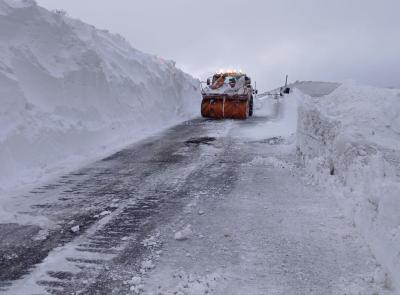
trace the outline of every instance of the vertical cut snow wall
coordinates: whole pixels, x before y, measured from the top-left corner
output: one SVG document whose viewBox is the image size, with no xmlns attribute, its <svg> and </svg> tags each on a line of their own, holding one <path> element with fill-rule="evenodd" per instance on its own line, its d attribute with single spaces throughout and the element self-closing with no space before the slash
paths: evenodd
<svg viewBox="0 0 400 295">
<path fill-rule="evenodd" d="M 33 1 L 0 0 L 0 185 L 0 191 L 14 188 L 24 181 L 30 182 L 41 176 L 53 173 L 55 167 L 68 167 L 83 160 L 87 160 L 127 143 L 133 142 L 148 133 L 156 131 L 197 115 L 200 102 L 199 82 L 175 67 L 174 62 L 143 53 L 135 49 L 120 36 L 111 34 L 77 20 L 70 19 L 62 13 L 52 12 L 40 7 Z"/>
</svg>

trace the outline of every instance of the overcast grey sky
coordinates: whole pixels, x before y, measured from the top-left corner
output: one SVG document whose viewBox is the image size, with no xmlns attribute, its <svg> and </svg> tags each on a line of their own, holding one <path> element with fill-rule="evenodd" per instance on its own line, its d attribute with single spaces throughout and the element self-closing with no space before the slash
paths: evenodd
<svg viewBox="0 0 400 295">
<path fill-rule="evenodd" d="M 400 0 L 201 0 L 197 1 L 183 0 L 36 0 L 40 5 L 52 9 L 58 8 L 66 10 L 70 16 L 77 18 L 101 28 L 123 35 L 135 48 L 176 61 L 177 66 L 197 77 L 203 77 L 215 70 L 234 67 L 241 68 L 257 80 L 260 90 L 267 90 L 283 83 L 285 73 L 289 74 L 291 80 L 311 80 L 340 81 L 351 79 L 368 84 L 382 86 L 400 86 Z"/>
</svg>

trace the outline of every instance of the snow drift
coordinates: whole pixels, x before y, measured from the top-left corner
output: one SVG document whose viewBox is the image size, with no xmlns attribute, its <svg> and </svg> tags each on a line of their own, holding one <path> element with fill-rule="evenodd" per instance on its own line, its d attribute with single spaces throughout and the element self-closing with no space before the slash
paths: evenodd
<svg viewBox="0 0 400 295">
<path fill-rule="evenodd" d="M 74 163 L 81 163 L 141 138 L 148 132 L 154 132 L 196 115 L 200 98 L 198 81 L 176 68 L 174 62 L 146 54 L 134 49 L 120 36 L 99 30 L 78 20 L 70 19 L 61 12 L 52 12 L 40 7 L 33 1 L 0 0 L 0 190 L 9 190 L 25 181 L 30 181 L 63 169 L 70 169 Z"/>
<path fill-rule="evenodd" d="M 339 203 L 361 231 L 378 259 L 390 273 L 396 287 L 400 288 L 400 262 L 398 258 L 400 251 L 400 102 L 400 90 L 392 89 L 381 89 L 348 83 L 341 86 L 329 95 L 319 98 L 305 98 L 299 109 L 299 117 L 297 131 L 297 146 L 300 154 L 315 181 L 330 187 L 332 192 L 338 191 Z"/>
</svg>

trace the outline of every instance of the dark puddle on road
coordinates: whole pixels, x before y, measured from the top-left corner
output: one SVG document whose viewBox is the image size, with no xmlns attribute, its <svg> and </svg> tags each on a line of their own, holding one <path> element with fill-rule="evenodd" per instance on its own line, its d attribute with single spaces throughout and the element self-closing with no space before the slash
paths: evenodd
<svg viewBox="0 0 400 295">
<path fill-rule="evenodd" d="M 200 137 L 198 138 L 191 138 L 184 143 L 187 145 L 199 145 L 204 144 L 208 145 L 217 140 L 216 139 L 215 137 Z"/>
<path fill-rule="evenodd" d="M 285 141 L 286 140 L 282 137 L 270 137 L 272 138 L 268 138 L 262 141 L 262 143 L 265 143 L 269 145 L 276 145 L 283 144 Z"/>
<path fill-rule="evenodd" d="M 267 138 L 262 140 L 252 141 L 248 141 L 248 143 L 258 143 L 270 145 L 272 146 L 277 145 L 285 144 L 286 142 L 285 138 L 281 137 L 270 137 L 272 138 Z"/>
</svg>

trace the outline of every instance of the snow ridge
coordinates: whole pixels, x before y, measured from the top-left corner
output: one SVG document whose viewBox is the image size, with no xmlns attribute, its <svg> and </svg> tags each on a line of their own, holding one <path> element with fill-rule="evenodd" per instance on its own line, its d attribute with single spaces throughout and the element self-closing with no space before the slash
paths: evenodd
<svg viewBox="0 0 400 295">
<path fill-rule="evenodd" d="M 67 17 L 62 13 L 49 11 L 36 5 L 35 1 L 0 0 L 0 126 L 0 190 L 7 191 L 37 178 L 65 169 L 69 169 L 77 163 L 102 155 L 141 138 L 150 132 L 156 131 L 197 115 L 200 98 L 199 82 L 175 67 L 175 63 L 136 50 L 121 36 L 111 34 L 79 21 Z"/>
</svg>

